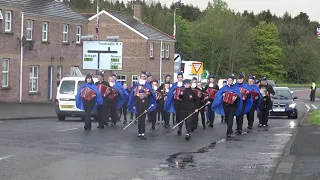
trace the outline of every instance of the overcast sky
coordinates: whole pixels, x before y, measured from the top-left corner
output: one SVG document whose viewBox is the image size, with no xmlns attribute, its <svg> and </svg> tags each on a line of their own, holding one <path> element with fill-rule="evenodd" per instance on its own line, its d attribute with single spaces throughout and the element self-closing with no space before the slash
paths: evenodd
<svg viewBox="0 0 320 180">
<path fill-rule="evenodd" d="M 228 4 L 229 8 L 233 9 L 237 12 L 238 11 L 243 12 L 244 10 L 253 11 L 256 13 L 258 13 L 264 10 L 270 9 L 271 12 L 281 16 L 287 11 L 293 16 L 297 15 L 301 12 L 306 12 L 309 16 L 311 20 L 320 22 L 320 13 L 319 9 L 320 5 L 320 0 L 225 0 Z M 180 0 L 184 3 L 191 4 L 198 6 L 201 9 L 205 9 L 209 1 L 210 0 Z M 178 0 L 160 0 L 160 2 L 165 3 L 169 6 L 172 2 L 176 2 Z M 152 0 L 156 2 L 158 0 Z"/>
</svg>

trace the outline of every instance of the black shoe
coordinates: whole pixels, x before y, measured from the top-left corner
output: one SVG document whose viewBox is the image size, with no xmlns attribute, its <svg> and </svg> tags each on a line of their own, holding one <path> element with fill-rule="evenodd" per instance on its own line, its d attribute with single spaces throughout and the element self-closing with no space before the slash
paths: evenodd
<svg viewBox="0 0 320 180">
<path fill-rule="evenodd" d="M 195 129 L 193 128 L 192 127 L 191 132 L 194 132 Z"/>
<path fill-rule="evenodd" d="M 124 119 L 123 124 L 126 124 L 127 122 L 127 120 L 125 120 Z"/>
<path fill-rule="evenodd" d="M 190 134 L 186 134 L 186 135 L 185 139 L 188 140 L 192 139 L 191 138 L 191 135 Z"/>
<path fill-rule="evenodd" d="M 155 130 L 155 126 L 152 126 L 151 130 Z"/>
<path fill-rule="evenodd" d="M 227 134 L 227 138 L 231 138 L 231 134 Z"/>
<path fill-rule="evenodd" d="M 91 129 L 92 128 L 84 127 L 85 131 L 90 131 Z"/>
<path fill-rule="evenodd" d="M 259 124 L 258 127 L 262 127 L 262 124 Z"/>
<path fill-rule="evenodd" d="M 104 129 L 104 125 L 100 125 L 96 128 L 99 128 Z"/>
<path fill-rule="evenodd" d="M 268 124 L 264 125 L 268 127 Z"/>
<path fill-rule="evenodd" d="M 105 123 L 104 122 L 105 126 L 109 126 L 109 123 Z"/>
<path fill-rule="evenodd" d="M 251 129 L 252 129 L 252 126 L 249 126 L 246 128 Z"/>
<path fill-rule="evenodd" d="M 208 122 L 207 120 L 206 124 L 210 124 L 209 120 Z"/>
<path fill-rule="evenodd" d="M 176 132 L 178 133 L 176 134 L 181 135 L 182 134 L 180 130 Z"/>
<path fill-rule="evenodd" d="M 213 124 L 210 124 L 209 127 L 213 128 Z"/>
<path fill-rule="evenodd" d="M 243 134 L 242 133 L 242 131 L 241 130 L 237 130 L 236 134 L 239 135 Z"/>
</svg>

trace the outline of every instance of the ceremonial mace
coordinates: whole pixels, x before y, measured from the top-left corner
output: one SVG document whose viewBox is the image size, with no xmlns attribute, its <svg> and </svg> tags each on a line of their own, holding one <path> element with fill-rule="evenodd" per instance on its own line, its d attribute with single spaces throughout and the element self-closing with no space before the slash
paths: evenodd
<svg viewBox="0 0 320 180">
<path fill-rule="evenodd" d="M 137 117 L 125 127 L 122 129 L 125 130 L 127 128 L 137 120 L 139 119 L 137 118 L 139 118 L 143 115 L 147 113 L 149 109 L 150 109 L 155 106 L 153 105 L 155 104 L 151 104 L 147 110 L 146 110 L 141 114 Z"/>
</svg>

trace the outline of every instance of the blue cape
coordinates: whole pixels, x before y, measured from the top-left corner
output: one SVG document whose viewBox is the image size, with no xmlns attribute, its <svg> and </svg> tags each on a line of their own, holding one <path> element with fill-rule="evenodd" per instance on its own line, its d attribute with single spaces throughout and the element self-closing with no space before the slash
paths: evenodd
<svg viewBox="0 0 320 180">
<path fill-rule="evenodd" d="M 120 82 L 116 82 L 114 86 L 112 87 L 115 88 L 119 93 L 118 97 L 117 95 L 117 100 L 116 109 L 119 109 L 126 101 L 125 96 L 122 89 L 124 89 Z M 126 94 L 128 94 L 127 92 Z"/>
<path fill-rule="evenodd" d="M 123 95 L 124 101 L 126 101 L 129 96 L 128 92 L 126 92 L 128 91 L 124 89 L 122 85 L 119 81 L 116 81 L 115 84 L 120 87 L 121 90 Z"/>
<path fill-rule="evenodd" d="M 258 112 L 259 110 L 260 104 L 262 99 L 262 95 L 258 86 L 254 85 L 250 86 L 248 84 L 248 88 L 250 88 L 247 90 L 258 92 L 259 94 L 259 98 L 256 104 L 255 110 L 256 109 Z"/>
<path fill-rule="evenodd" d="M 253 100 L 251 96 L 250 96 L 245 100 L 245 104 L 244 113 L 245 114 L 249 113 L 251 109 L 253 104 Z M 243 84 L 240 84 L 236 83 L 235 86 L 240 88 L 241 87 L 249 91 L 250 91 L 250 90 L 247 84 L 241 83 Z"/>
<path fill-rule="evenodd" d="M 94 110 L 96 109 L 98 105 L 102 105 L 103 104 L 103 100 L 102 96 L 97 88 L 98 87 L 94 84 L 90 84 L 86 83 L 82 85 L 79 89 L 76 96 L 76 107 L 81 110 L 84 110 L 83 102 L 81 96 L 81 92 L 84 87 L 86 87 L 90 88 L 95 91 L 96 95 L 96 96 L 93 109 Z"/>
<path fill-rule="evenodd" d="M 151 112 L 156 109 L 157 104 L 156 101 L 156 96 L 153 89 L 152 88 L 149 83 L 146 82 L 143 86 L 144 86 L 150 91 L 150 95 L 148 97 L 148 107 L 150 107 L 152 103 L 154 106 L 147 111 L 150 112 Z M 136 98 L 134 95 L 135 89 L 137 86 L 141 86 L 140 85 L 138 81 L 132 88 L 130 94 L 129 93 L 128 110 L 131 112 L 136 114 L 137 113 L 135 108 Z"/>
<path fill-rule="evenodd" d="M 171 113 L 175 113 L 176 112 L 174 106 L 174 96 L 173 92 L 178 88 L 177 83 L 177 82 L 173 84 L 168 93 L 168 96 L 164 104 L 164 110 Z M 185 86 L 181 86 L 182 88 Z"/>
<path fill-rule="evenodd" d="M 235 86 L 230 87 L 226 85 L 227 86 L 224 86 L 218 91 L 214 100 L 212 104 L 212 109 L 217 113 L 222 116 L 225 116 L 223 105 L 223 93 L 227 92 L 228 91 L 232 92 L 237 94 L 239 98 L 237 101 L 236 113 L 235 116 L 237 116 L 241 113 L 243 101 L 242 100 L 242 96 L 238 87 L 234 85 Z"/>
</svg>

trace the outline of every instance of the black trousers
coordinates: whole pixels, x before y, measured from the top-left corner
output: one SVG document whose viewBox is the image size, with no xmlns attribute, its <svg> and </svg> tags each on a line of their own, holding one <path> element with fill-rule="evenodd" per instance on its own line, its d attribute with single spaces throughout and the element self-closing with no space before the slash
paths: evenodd
<svg viewBox="0 0 320 180">
<path fill-rule="evenodd" d="M 127 119 L 127 110 L 128 108 L 126 104 L 124 105 L 120 108 L 120 119 L 122 115 L 123 114 L 125 122 Z"/>
<path fill-rule="evenodd" d="M 86 100 L 87 99 L 82 99 L 85 113 L 84 119 L 85 123 L 84 128 L 89 129 L 91 129 L 91 113 L 93 109 L 95 100 L 94 99 L 90 101 Z"/>
<path fill-rule="evenodd" d="M 175 122 L 177 122 L 177 123 L 181 121 L 180 105 L 181 104 L 176 103 L 178 104 L 174 104 L 175 112 L 176 110 L 175 115 Z"/>
<path fill-rule="evenodd" d="M 166 111 L 163 111 L 163 116 L 165 124 L 163 125 L 166 125 L 164 126 L 169 125 L 170 119 L 170 113 Z"/>
<path fill-rule="evenodd" d="M 263 125 L 267 125 L 268 121 L 268 119 L 269 111 L 264 110 L 260 110 L 259 114 L 260 112 L 260 117 L 259 118 L 262 124 Z"/>
<path fill-rule="evenodd" d="M 187 133 L 188 134 L 192 133 L 191 132 L 191 130 L 193 123 L 193 116 L 189 117 L 186 121 L 185 119 L 185 125 Z M 187 111 L 181 110 L 180 113 L 181 113 L 181 117 L 180 121 L 177 121 L 177 123 L 178 123 L 184 119 L 188 116 L 194 112 L 192 111 Z M 183 124 L 182 122 L 179 126 L 179 131 L 182 132 L 182 128 Z"/>
<path fill-rule="evenodd" d="M 310 99 L 310 101 L 315 101 L 315 93 L 316 91 L 315 90 L 311 90 Z"/>
<path fill-rule="evenodd" d="M 223 105 L 225 116 L 225 120 L 227 124 L 227 132 L 226 134 L 228 135 L 233 133 L 232 129 L 233 125 L 234 117 L 236 113 L 236 104 L 231 105 L 224 103 Z"/>
<path fill-rule="evenodd" d="M 117 118 L 117 113 L 116 106 L 108 106 L 106 109 L 107 113 L 106 111 L 107 116 L 105 124 L 106 122 L 107 124 L 109 119 L 111 116 L 111 119 L 112 123 L 116 124 L 118 117 Z"/>
<path fill-rule="evenodd" d="M 246 105 L 245 101 L 243 101 L 242 110 L 241 108 L 241 113 L 238 115 L 240 116 L 236 116 L 236 120 L 237 128 L 238 131 L 242 131 L 243 124 L 244 114 L 245 105 Z"/>
<path fill-rule="evenodd" d="M 156 122 L 157 113 L 157 109 L 154 110 L 147 115 L 150 115 L 150 119 L 148 120 L 151 120 L 152 124 L 152 126 L 155 126 Z"/>
<path fill-rule="evenodd" d="M 163 102 L 159 102 L 157 105 L 157 120 L 158 122 L 162 120 L 164 120 L 164 106 Z"/>
<path fill-rule="evenodd" d="M 215 117 L 215 113 L 211 107 L 212 106 L 208 106 L 208 111 L 207 109 L 208 113 L 208 118 L 210 125 L 213 125 L 214 123 Z"/>
<path fill-rule="evenodd" d="M 248 127 L 252 127 L 254 122 L 254 116 L 256 108 L 256 102 L 254 102 L 252 106 L 250 111 L 249 112 L 248 114 L 247 112 Z"/>
<path fill-rule="evenodd" d="M 104 126 L 104 122 L 107 122 L 108 121 L 107 114 L 107 105 L 106 98 L 103 98 L 103 104 L 98 107 L 98 111 L 96 112 L 98 112 L 99 126 Z"/>
<path fill-rule="evenodd" d="M 146 113 L 144 114 L 138 118 L 138 133 L 140 134 L 144 134 L 145 132 L 145 127 L 146 115 L 147 117 Z M 141 114 L 137 114 L 136 117 L 137 117 Z"/>
<path fill-rule="evenodd" d="M 197 129 L 197 127 L 199 119 L 199 114 L 201 115 L 202 125 L 205 126 L 205 110 L 204 108 L 202 109 L 193 115 L 193 123 L 192 127 L 193 129 Z"/>
<path fill-rule="evenodd" d="M 152 122 L 152 114 L 150 113 L 147 114 L 148 120 L 150 122 Z"/>
</svg>

